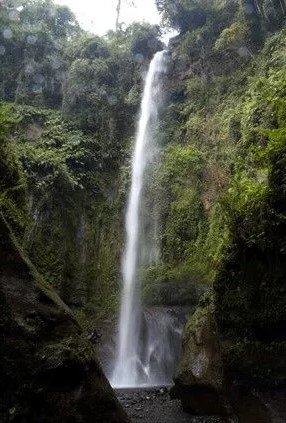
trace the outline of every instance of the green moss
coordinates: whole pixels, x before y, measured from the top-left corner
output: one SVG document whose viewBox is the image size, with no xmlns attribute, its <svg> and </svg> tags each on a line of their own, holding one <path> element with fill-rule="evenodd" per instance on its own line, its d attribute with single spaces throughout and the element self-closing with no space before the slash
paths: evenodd
<svg viewBox="0 0 286 423">
<path fill-rule="evenodd" d="M 169 264 L 160 263 L 152 266 L 146 270 L 142 276 L 142 294 L 145 304 L 166 305 L 196 305 L 198 302 L 201 295 L 206 290 L 204 275 L 192 266 L 188 265 L 188 263 L 183 263 L 176 266 Z"/>
<path fill-rule="evenodd" d="M 127 421 L 119 406 L 95 356 L 93 347 L 84 336 L 81 328 L 70 310 L 63 302 L 52 288 L 37 271 L 25 254 L 7 221 L 0 220 L 1 241 L 1 255 L 3 263 L 9 262 L 9 267 L 2 267 L 1 276 L 0 302 L 2 311 L 0 322 L 1 332 L 5 335 L 0 347 L 1 357 L 1 391 L 5 392 L 0 401 L 0 420 L 6 422 L 15 420 L 36 422 L 40 420 L 44 422 L 59 422 L 77 419 L 89 421 L 113 421 L 115 413 L 123 423 Z M 80 396 L 74 396 L 74 391 L 80 392 Z M 2 249 L 4 242 L 6 249 Z"/>
<path fill-rule="evenodd" d="M 23 242 L 24 248 L 37 268 L 70 306 L 75 308 L 83 320 L 83 316 L 92 323 L 95 318 L 103 318 L 114 313 L 118 305 L 118 287 L 120 252 L 122 240 L 122 214 L 123 204 L 122 199 L 126 194 L 126 185 L 125 168 L 121 170 L 118 162 L 112 161 L 112 170 L 109 163 L 110 156 L 103 157 L 97 141 L 92 135 L 87 136 L 62 120 L 60 114 L 55 111 L 27 106 L 17 106 L 18 113 L 23 117 L 15 135 L 17 142 L 17 166 L 21 160 L 28 184 L 27 194 L 31 221 L 25 227 Z M 120 186 L 116 185 L 121 180 Z M 15 212 L 20 210 L 16 207 Z"/>
<path fill-rule="evenodd" d="M 260 385 L 274 388 L 285 384 L 285 375 L 283 371 L 281 371 L 285 365 L 285 359 L 286 345 L 285 341 L 280 341 L 266 343 L 259 341 L 237 339 L 230 342 L 229 340 L 222 344 L 222 358 L 225 369 L 226 375 L 234 379 L 243 380 L 251 385 Z"/>
<path fill-rule="evenodd" d="M 118 298 L 118 280 L 121 236 L 120 213 L 117 206 L 111 205 L 107 206 L 104 198 L 98 197 L 91 198 L 85 194 L 72 193 L 67 203 L 62 199 L 60 204 L 55 200 L 49 204 L 48 213 L 40 217 L 40 221 L 27 230 L 26 241 L 26 249 L 39 270 L 53 285 L 64 299 L 72 306 L 85 310 L 88 319 L 95 316 L 100 317 L 112 314 L 116 309 Z M 72 210 L 67 217 L 66 210 Z"/>
<path fill-rule="evenodd" d="M 0 366 L 1 377 L 0 388 L 2 393 L 0 403 L 0 422 L 20 421 L 39 422 L 61 422 L 76 421 L 97 422 L 117 420 L 126 423 L 128 419 L 120 407 L 101 369 L 92 345 L 84 336 L 81 328 L 71 311 L 32 263 L 21 244 L 23 237 L 22 223 L 8 213 L 4 214 L 8 209 L 2 201 L 0 217 L 0 251 L 1 255 L 0 290 L 0 304 L 1 308 L 0 329 L 4 339 L 0 346 L 1 361 Z M 1 144 L 0 149 L 0 161 L 3 180 L 9 198 L 17 212 L 16 216 L 27 211 L 25 204 L 26 199 L 21 190 L 14 189 L 20 176 L 17 167 L 8 166 L 9 160 L 1 160 L 9 157 Z M 9 197 L 13 191 L 13 198 Z"/>
<path fill-rule="evenodd" d="M 19 122 L 19 118 L 13 109 L 12 105 L 8 104 L 0 105 L 0 210 L 3 217 L 9 222 L 14 225 L 15 231 L 21 233 L 27 222 L 27 217 L 25 205 L 26 181 L 20 168 L 15 146 L 15 145 L 8 140 L 9 129 L 14 126 Z"/>
</svg>

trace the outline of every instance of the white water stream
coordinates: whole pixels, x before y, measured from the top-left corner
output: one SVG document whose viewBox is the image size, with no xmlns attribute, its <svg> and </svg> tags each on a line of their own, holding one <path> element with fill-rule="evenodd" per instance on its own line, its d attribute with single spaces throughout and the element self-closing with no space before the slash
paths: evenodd
<svg viewBox="0 0 286 423">
<path fill-rule="evenodd" d="M 155 245 L 150 245 L 150 238 L 147 243 L 144 225 L 149 224 L 152 219 L 152 210 L 140 214 L 144 207 L 143 199 L 146 188 L 145 184 L 148 179 L 148 166 L 154 162 L 157 149 L 155 131 L 159 107 L 162 102 L 162 75 L 165 71 L 166 66 L 165 51 L 156 53 L 150 64 L 145 84 L 141 106 L 141 111 L 132 164 L 132 179 L 126 216 L 126 245 L 122 261 L 123 287 L 122 291 L 118 349 L 113 374 L 111 378 L 111 384 L 115 387 L 133 387 L 161 383 L 161 381 L 155 379 L 151 373 L 159 373 L 156 369 L 151 371 L 151 361 L 155 363 L 152 351 L 158 351 L 153 344 L 153 338 L 158 336 L 154 333 L 151 337 L 145 322 L 145 336 L 142 342 L 142 329 L 144 325 L 140 299 L 140 293 L 138 269 L 142 263 L 142 257 L 147 254 L 145 249 L 149 249 L 149 253 L 153 251 L 153 261 L 159 255 Z M 159 365 L 164 366 L 164 363 L 160 363 L 163 359 L 158 360 Z M 141 222 L 147 217 L 149 221 Z M 157 222 L 153 222 L 153 226 L 157 226 Z M 152 261 L 149 256 L 148 262 Z M 151 358 L 146 360 L 146 356 Z M 161 343 L 164 344 L 164 338 Z M 158 354 L 162 354 L 161 350 Z"/>
</svg>

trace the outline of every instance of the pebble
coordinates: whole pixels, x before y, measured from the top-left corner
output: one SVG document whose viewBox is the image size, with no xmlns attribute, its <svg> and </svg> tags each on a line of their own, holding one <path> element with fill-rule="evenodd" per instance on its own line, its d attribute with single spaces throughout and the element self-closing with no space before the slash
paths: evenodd
<svg viewBox="0 0 286 423">
<path fill-rule="evenodd" d="M 132 423 L 140 422 L 141 423 L 222 423 L 222 419 L 211 417 L 195 417 L 183 412 L 180 401 L 170 399 L 168 389 L 164 388 L 150 391 L 130 392 L 124 394 L 121 392 L 118 398 L 132 421 Z"/>
</svg>

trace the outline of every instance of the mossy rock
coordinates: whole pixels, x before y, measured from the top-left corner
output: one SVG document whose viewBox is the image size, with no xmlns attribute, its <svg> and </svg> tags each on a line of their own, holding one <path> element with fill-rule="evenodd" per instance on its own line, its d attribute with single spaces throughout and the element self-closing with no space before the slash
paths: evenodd
<svg viewBox="0 0 286 423">
<path fill-rule="evenodd" d="M 209 286 L 203 282 L 203 279 L 199 273 L 191 269 L 187 266 L 173 265 L 174 266 L 164 263 L 159 263 L 148 268 L 142 278 L 142 288 L 144 303 L 149 305 L 186 306 L 196 306 L 204 293 L 205 293 Z"/>
<path fill-rule="evenodd" d="M 1 241 L 0 298 L 1 310 L 0 327 L 1 335 L 0 354 L 1 358 L 0 369 L 0 389 L 2 393 L 0 404 L 0 422 L 38 423 L 93 422 L 127 423 L 129 420 L 121 408 L 101 368 L 92 345 L 84 338 L 81 328 L 68 308 L 49 285 L 41 277 L 26 257 L 8 225 L 2 219 L 0 225 Z"/>
<path fill-rule="evenodd" d="M 187 324 L 184 331 L 183 338 L 183 354 L 175 376 L 175 387 L 173 391 L 174 395 L 181 399 L 183 407 L 186 411 L 196 415 L 217 415 L 224 416 L 228 415 L 228 411 L 225 399 L 223 393 L 223 372 L 220 352 L 219 339 L 214 314 L 214 307 L 212 302 L 205 297 Z"/>
<path fill-rule="evenodd" d="M 197 305 L 201 296 L 207 288 L 205 285 L 188 284 L 177 282 L 169 282 L 165 283 L 155 283 L 146 287 L 145 286 L 144 296 L 145 302 L 149 305 L 160 305 L 175 306 L 179 305 L 184 306 L 193 306 Z"/>
<path fill-rule="evenodd" d="M 215 415 L 243 423 L 252 423 L 256 422 L 269 423 L 276 421 L 272 419 L 274 411 L 269 410 L 268 404 L 272 401 L 274 410 L 282 405 L 276 400 L 277 394 L 275 390 L 269 391 L 271 400 L 265 400 L 254 384 L 256 370 L 260 374 L 259 369 L 261 365 L 262 369 L 267 360 L 269 365 L 279 358 L 271 357 L 271 347 L 266 355 L 265 346 L 252 343 L 247 345 L 245 341 L 239 345 L 230 339 L 223 340 L 220 335 L 215 317 L 215 306 L 212 295 L 208 293 L 201 301 L 199 306 L 186 326 L 183 338 L 183 355 L 178 368 L 175 379 L 175 385 L 172 391 L 172 395 L 181 400 L 184 410 L 194 415 Z M 242 376 L 249 372 L 252 367 L 252 379 L 242 381 Z M 228 353 L 228 363 L 232 363 L 236 373 L 235 375 L 226 364 L 226 357 Z M 273 346 L 273 351 L 278 346 Z M 272 369 L 274 374 L 276 369 Z M 282 395 L 280 390 L 278 395 Z M 269 373 L 265 376 L 269 377 Z"/>
<path fill-rule="evenodd" d="M 265 343 L 257 340 L 237 339 L 228 338 L 221 341 L 222 360 L 224 365 L 225 374 L 228 379 L 239 381 L 241 384 L 254 387 L 265 387 L 274 389 L 277 387 L 285 386 L 285 377 L 286 359 L 286 341 L 280 341 Z"/>
<path fill-rule="evenodd" d="M 220 358 L 218 339 L 213 310 L 213 306 L 211 305 L 205 308 L 199 306 L 196 311 L 186 326 L 184 331 L 182 344 L 183 346 L 183 358 L 179 366 L 176 376 L 176 381 L 183 385 L 192 384 L 208 385 L 213 386 L 219 390 L 222 386 L 222 368 Z"/>
</svg>

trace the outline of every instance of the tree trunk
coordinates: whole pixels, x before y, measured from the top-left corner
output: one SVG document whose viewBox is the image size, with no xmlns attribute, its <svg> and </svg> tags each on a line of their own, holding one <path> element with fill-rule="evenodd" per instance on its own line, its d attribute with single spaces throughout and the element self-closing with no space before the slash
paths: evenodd
<svg viewBox="0 0 286 423">
<path fill-rule="evenodd" d="M 120 17 L 121 7 L 122 0 L 118 0 L 116 8 L 116 20 L 115 29 L 117 33 L 119 29 L 119 21 Z"/>
</svg>

